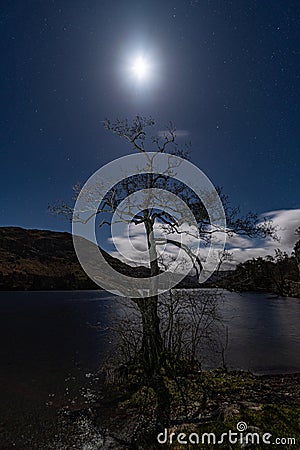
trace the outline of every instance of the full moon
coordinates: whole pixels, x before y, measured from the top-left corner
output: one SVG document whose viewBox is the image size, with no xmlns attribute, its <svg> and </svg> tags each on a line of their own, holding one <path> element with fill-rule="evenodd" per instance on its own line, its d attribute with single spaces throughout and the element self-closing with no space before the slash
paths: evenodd
<svg viewBox="0 0 300 450">
<path fill-rule="evenodd" d="M 150 68 L 149 64 L 145 58 L 140 56 L 141 57 L 137 57 L 133 63 L 132 68 L 132 72 L 136 78 L 140 81 L 145 80 L 147 77 L 149 73 Z"/>
</svg>

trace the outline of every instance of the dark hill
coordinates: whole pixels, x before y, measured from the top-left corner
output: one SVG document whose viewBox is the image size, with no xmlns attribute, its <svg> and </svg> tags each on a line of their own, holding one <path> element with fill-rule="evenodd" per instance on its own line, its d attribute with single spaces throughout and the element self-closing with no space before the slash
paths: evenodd
<svg viewBox="0 0 300 450">
<path fill-rule="evenodd" d="M 91 281 L 80 266 L 75 253 L 71 234 L 66 232 L 57 232 L 45 230 L 29 230 L 17 227 L 0 227 L 0 290 L 59 290 L 98 289 L 100 287 Z M 101 250 L 105 258 L 114 269 L 123 274 L 136 277 L 147 277 L 151 275 L 148 268 L 143 266 L 132 267 L 111 256 L 103 250 Z M 191 278 L 187 277 L 184 283 L 180 283 L 180 287 L 197 287 Z"/>
<path fill-rule="evenodd" d="M 81 267 L 77 259 L 74 249 L 72 239 L 72 235 L 66 232 L 57 232 L 45 230 L 29 230 L 16 227 L 2 227 L 0 230 L 0 290 L 26 290 L 71 289 L 98 289 L 100 288 L 89 279 Z M 145 277 L 149 276 L 149 270 L 145 267 L 133 268 L 114 258 L 102 250 L 103 255 L 113 267 L 121 273 L 132 275 L 134 269 L 134 276 L 139 277 Z"/>
</svg>

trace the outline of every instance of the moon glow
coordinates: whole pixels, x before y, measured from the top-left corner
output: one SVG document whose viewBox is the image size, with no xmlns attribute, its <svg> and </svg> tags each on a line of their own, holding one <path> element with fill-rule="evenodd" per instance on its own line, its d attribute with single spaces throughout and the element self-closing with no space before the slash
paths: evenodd
<svg viewBox="0 0 300 450">
<path fill-rule="evenodd" d="M 132 65 L 132 72 L 134 76 L 135 76 L 137 80 L 142 81 L 146 79 L 148 77 L 150 69 L 150 66 L 148 62 L 144 57 L 140 56 L 139 55 L 134 61 Z"/>
</svg>

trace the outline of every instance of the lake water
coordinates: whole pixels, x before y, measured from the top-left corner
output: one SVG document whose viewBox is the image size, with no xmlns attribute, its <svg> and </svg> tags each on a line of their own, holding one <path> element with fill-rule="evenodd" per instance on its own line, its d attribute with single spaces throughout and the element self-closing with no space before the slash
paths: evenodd
<svg viewBox="0 0 300 450">
<path fill-rule="evenodd" d="M 55 434 L 54 413 L 70 399 L 80 400 L 83 388 L 88 390 L 89 382 L 89 373 L 94 372 L 101 367 L 107 348 L 106 332 L 95 324 L 109 325 L 115 312 L 115 301 L 111 295 L 103 291 L 72 291 L 70 292 L 0 292 L 0 332 L 1 336 L 0 357 L 0 381 L 1 391 L 0 414 L 0 448 L 26 450 L 49 448 L 41 444 L 49 434 L 49 424 L 53 423 L 53 433 Z M 260 374 L 265 373 L 283 373 L 300 372 L 300 299 L 290 298 L 277 298 L 271 295 L 251 293 L 240 294 L 224 292 L 224 298 L 219 301 L 220 312 L 228 329 L 228 347 L 226 351 L 226 363 L 230 368 L 248 369 Z M 32 437 L 32 443 L 28 446 L 28 435 Z"/>
</svg>

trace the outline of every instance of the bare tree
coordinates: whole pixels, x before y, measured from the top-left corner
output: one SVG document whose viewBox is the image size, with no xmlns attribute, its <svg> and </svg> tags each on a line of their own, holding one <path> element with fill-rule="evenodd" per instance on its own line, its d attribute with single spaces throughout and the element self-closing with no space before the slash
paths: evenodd
<svg viewBox="0 0 300 450">
<path fill-rule="evenodd" d="M 127 223 L 129 214 L 131 223 L 144 225 L 150 268 L 150 277 L 154 278 L 161 273 L 158 248 L 162 243 L 180 248 L 193 260 L 193 264 L 199 275 L 203 268 L 199 257 L 189 248 L 173 237 L 182 233 L 189 234 L 187 230 L 183 231 L 180 227 L 181 223 L 177 218 L 181 205 L 180 201 L 184 201 L 192 212 L 196 222 L 198 235 L 202 241 L 208 243 L 218 233 L 232 234 L 236 233 L 251 236 L 268 236 L 273 234 L 274 230 L 271 223 L 267 221 L 260 222 L 256 214 L 250 213 L 243 217 L 239 216 L 239 210 L 231 207 L 227 197 L 219 189 L 219 194 L 222 198 L 227 220 L 227 227 L 213 227 L 207 210 L 202 200 L 181 182 L 173 181 L 177 166 L 173 164 L 171 156 L 176 155 L 184 158 L 188 156 L 186 150 L 180 149 L 176 142 L 176 128 L 171 124 L 163 136 L 148 138 L 147 130 L 155 125 L 152 119 L 137 116 L 131 124 L 126 120 L 118 120 L 112 123 L 108 120 L 104 121 L 104 127 L 129 143 L 134 150 L 147 156 L 148 144 L 154 146 L 155 154 L 165 153 L 170 155 L 170 164 L 164 173 L 156 175 L 152 169 L 147 173 L 139 174 L 134 177 L 125 178 L 107 193 L 95 214 L 104 216 L 98 225 L 110 224 L 112 214 L 118 208 L 118 221 Z M 147 382 L 155 391 L 157 398 L 157 425 L 161 427 L 168 424 L 170 411 L 170 396 L 163 377 L 163 369 L 165 365 L 166 348 L 176 352 L 180 346 L 185 345 L 189 352 L 190 358 L 194 359 L 197 340 L 194 335 L 184 344 L 183 335 L 180 342 L 172 342 L 172 333 L 162 336 L 160 327 L 159 300 L 158 292 L 146 298 L 133 298 L 140 312 L 142 324 L 142 334 L 140 354 Z M 143 207 L 138 214 L 132 215 L 133 208 L 128 202 L 123 210 L 122 201 L 142 187 L 148 190 L 150 197 L 153 189 L 167 190 L 174 193 L 176 198 L 169 207 L 175 214 L 170 214 L 166 209 L 163 198 L 158 200 L 154 209 L 151 198 L 147 198 Z M 73 207 L 63 203 L 51 208 L 51 210 L 72 217 Z M 163 227 L 169 238 L 163 239 L 155 237 L 155 227 L 158 222 Z M 213 208 L 216 193 L 206 192 L 206 203 Z M 98 190 L 94 192 L 85 192 L 86 197 L 95 199 Z M 75 195 L 83 192 L 78 184 L 75 188 Z M 153 164 L 153 158 L 148 159 L 149 165 Z M 175 323 L 170 323 L 168 327 L 174 327 Z M 91 218 L 86 215 L 86 221 Z M 199 319 L 196 314 L 195 320 Z"/>
</svg>

